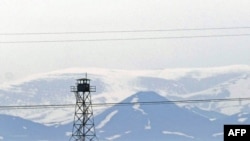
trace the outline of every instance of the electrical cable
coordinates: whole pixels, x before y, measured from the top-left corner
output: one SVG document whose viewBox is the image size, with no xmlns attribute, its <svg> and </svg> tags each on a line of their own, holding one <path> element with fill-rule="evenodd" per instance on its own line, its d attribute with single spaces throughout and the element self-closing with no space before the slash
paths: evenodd
<svg viewBox="0 0 250 141">
<path fill-rule="evenodd" d="M 139 105 L 151 105 L 168 104 L 185 103 L 199 103 L 216 102 L 224 102 L 241 101 L 249 101 L 250 99 L 250 97 L 245 97 L 247 98 L 236 98 L 218 99 L 206 99 L 188 100 L 183 100 L 165 101 L 154 101 L 136 102 L 130 102 L 112 103 L 93 103 L 92 106 L 94 107 L 98 107 L 115 106 L 122 106 Z M 74 104 L 63 104 L 59 105 L 18 105 L 4 106 L 0 106 L 0 110 L 4 110 L 21 109 L 36 109 L 53 108 L 72 108 L 76 105 Z"/>
<path fill-rule="evenodd" d="M 184 39 L 201 38 L 205 38 L 222 37 L 233 37 L 246 36 L 250 36 L 250 34 L 222 34 L 220 35 L 206 35 L 188 36 L 177 36 L 159 37 L 148 37 L 142 38 L 144 37 L 136 38 L 119 38 L 95 39 L 91 39 L 67 40 L 44 40 L 26 41 L 0 41 L 0 44 L 15 44 L 19 43 L 23 44 L 32 43 L 54 43 L 71 42 L 89 42 L 106 41 L 117 41 L 140 40 L 151 40 L 168 39 Z"/>
<path fill-rule="evenodd" d="M 0 35 L 33 35 L 45 35 L 56 34 L 60 35 L 65 34 L 88 34 L 105 33 L 129 33 L 152 32 L 165 32 L 182 31 L 198 31 L 215 30 L 227 30 L 244 29 L 250 29 L 250 27 L 216 27 L 212 28 L 185 28 L 167 29 L 158 29 L 136 30 L 120 30 L 114 31 L 91 31 L 73 32 L 38 32 L 16 33 L 0 33 Z"/>
</svg>

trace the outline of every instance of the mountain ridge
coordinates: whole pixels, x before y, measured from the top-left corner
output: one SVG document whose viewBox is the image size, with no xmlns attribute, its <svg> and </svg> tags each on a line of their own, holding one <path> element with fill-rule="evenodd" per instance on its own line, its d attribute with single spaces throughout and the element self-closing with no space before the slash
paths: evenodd
<svg viewBox="0 0 250 141">
<path fill-rule="evenodd" d="M 74 94 L 70 92 L 70 86 L 75 85 L 75 80 L 85 76 L 85 72 L 89 72 L 89 77 L 91 80 L 91 85 L 97 86 L 97 91 L 92 94 L 93 103 L 113 103 L 120 102 L 132 95 L 140 91 L 152 91 L 170 100 L 203 99 L 250 97 L 250 74 L 250 66 L 237 65 L 210 69 L 203 69 L 197 72 L 197 69 L 190 69 L 179 71 L 175 71 L 179 69 L 169 69 L 140 71 L 107 69 L 102 69 L 100 70 L 96 68 L 88 69 L 75 69 L 75 72 L 71 69 L 51 72 L 35 77 L 26 81 L 22 81 L 9 85 L 0 87 L 0 105 L 22 105 L 67 104 L 75 104 L 75 99 Z M 66 124 L 72 121 L 73 108 L 66 109 L 49 109 L 29 110 L 25 109 L 18 112 L 1 110 L 0 113 L 18 116 L 40 123 L 48 125 L 53 125 L 53 123 Z M 249 113 L 249 101 L 234 102 L 206 103 L 198 103 L 191 105 L 185 104 L 178 104 L 178 106 L 188 108 L 186 109 L 198 108 L 209 112 L 212 111 L 223 114 L 232 115 L 242 112 L 246 112 Z M 94 107 L 94 110 L 97 115 L 106 110 L 109 107 Z"/>
<path fill-rule="evenodd" d="M 249 115 L 245 113 L 238 114 L 231 116 L 222 115 L 216 120 L 212 120 L 199 114 L 192 111 L 183 107 L 178 107 L 175 103 L 171 102 L 167 104 L 159 104 L 149 105 L 137 104 L 124 106 L 118 105 L 114 105 L 103 112 L 95 116 L 96 134 L 100 141 L 120 141 L 131 140 L 129 141 L 143 140 L 147 141 L 154 140 L 161 141 L 165 140 L 182 141 L 218 141 L 222 140 L 223 124 L 226 123 L 241 123 L 238 118 L 245 119 L 244 123 L 250 123 L 249 119 L 246 119 Z M 23 141 L 45 140 L 50 141 L 68 140 L 71 134 L 70 133 L 73 126 L 72 122 L 66 124 L 47 126 L 17 117 L 7 115 L 0 115 L 0 123 L 4 128 L 0 128 L 0 136 L 7 141 L 18 139 L 19 135 L 23 135 Z M 122 101 L 122 103 L 156 101 L 166 101 L 166 98 L 152 91 L 142 91 L 134 94 Z M 15 135 L 13 128 L 20 129 Z M 4 116 L 6 120 L 2 120 Z M 12 122 L 14 118 L 16 122 Z"/>
</svg>

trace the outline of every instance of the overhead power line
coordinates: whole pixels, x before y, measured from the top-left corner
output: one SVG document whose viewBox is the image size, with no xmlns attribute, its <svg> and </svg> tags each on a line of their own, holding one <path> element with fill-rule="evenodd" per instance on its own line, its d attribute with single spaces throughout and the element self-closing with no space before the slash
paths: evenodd
<svg viewBox="0 0 250 141">
<path fill-rule="evenodd" d="M 182 31 L 198 31 L 215 30 L 227 30 L 244 29 L 250 29 L 250 27 L 216 27 L 214 28 L 185 28 L 167 29 L 160 29 L 142 30 L 126 30 L 102 31 L 90 31 L 72 32 L 30 32 L 24 33 L 26 32 L 20 33 L 0 33 L 0 35 L 51 35 L 55 34 L 53 35 L 59 34 L 57 35 L 68 34 L 89 34 L 106 33 L 132 33 L 149 32 L 165 32 Z"/>
<path fill-rule="evenodd" d="M 246 36 L 250 36 L 250 34 L 222 34 L 220 35 L 206 35 L 188 36 L 177 36 L 159 37 L 148 37 L 130 38 L 119 38 L 95 39 L 91 39 L 67 40 L 38 40 L 30 41 L 32 40 L 26 41 L 0 41 L 0 44 L 16 44 L 25 43 L 23 44 L 32 43 L 55 43 L 72 42 L 91 42 L 108 41 L 122 41 L 145 40 L 156 40 L 173 39 L 184 39 L 201 38 L 206 38 L 223 37 L 235 37 Z"/>
<path fill-rule="evenodd" d="M 250 99 L 250 97 L 246 97 L 248 98 L 237 98 L 219 99 L 207 99 L 189 100 L 183 100 L 165 101 L 155 101 L 137 102 L 129 102 L 123 103 L 125 102 L 119 103 L 93 103 L 92 106 L 95 107 L 115 106 L 122 106 L 139 105 L 137 104 L 144 105 L 153 105 L 170 104 L 187 103 L 199 103 L 216 102 L 225 102 L 242 101 L 249 101 Z M 21 109 L 36 109 L 53 108 L 72 108 L 76 105 L 74 104 L 63 104 L 59 105 L 22 105 L 4 106 L 0 106 L 0 110 L 4 110 Z"/>
</svg>

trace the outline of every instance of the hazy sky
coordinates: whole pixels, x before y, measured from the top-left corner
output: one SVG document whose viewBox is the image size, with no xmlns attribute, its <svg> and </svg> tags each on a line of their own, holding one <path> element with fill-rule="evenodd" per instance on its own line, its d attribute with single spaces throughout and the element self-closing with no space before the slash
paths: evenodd
<svg viewBox="0 0 250 141">
<path fill-rule="evenodd" d="M 146 0 L 21 0 L 0 0 L 0 83 L 24 77 L 31 74 L 73 67 L 97 67 L 123 69 L 149 69 L 193 67 L 208 67 L 241 64 L 250 65 L 250 36 L 226 37 L 198 38 L 183 38 L 148 40 L 108 41 L 76 42 L 42 43 L 4 43 L 2 42 L 22 41 L 69 40 L 129 38 L 193 36 L 222 35 L 243 34 L 250 34 L 250 1 L 248 0 Z M 7 35 L 4 33 L 26 33 L 77 32 L 110 31 L 145 30 L 188 29 L 211 28 L 227 28 L 229 27 L 249 27 L 241 29 L 179 31 L 136 33 L 101 33 L 46 35 Z"/>
</svg>

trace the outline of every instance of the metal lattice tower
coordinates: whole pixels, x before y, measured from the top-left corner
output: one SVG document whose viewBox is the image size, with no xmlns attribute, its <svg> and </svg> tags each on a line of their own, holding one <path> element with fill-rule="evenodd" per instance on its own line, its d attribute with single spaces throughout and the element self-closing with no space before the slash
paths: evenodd
<svg viewBox="0 0 250 141">
<path fill-rule="evenodd" d="M 94 86 L 90 86 L 90 79 L 87 79 L 87 76 L 86 78 L 78 79 L 77 80 L 76 86 L 72 86 L 71 88 L 71 92 L 74 92 L 76 99 L 75 111 L 73 127 L 72 134 L 70 141 L 93 141 L 97 140 L 95 132 L 94 119 L 92 107 L 91 96 L 91 92 L 95 92 L 96 91 L 96 87 Z"/>
</svg>

